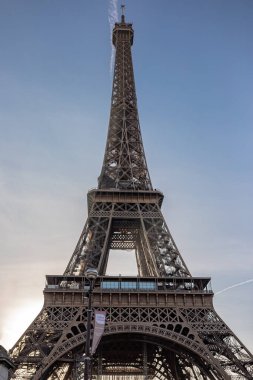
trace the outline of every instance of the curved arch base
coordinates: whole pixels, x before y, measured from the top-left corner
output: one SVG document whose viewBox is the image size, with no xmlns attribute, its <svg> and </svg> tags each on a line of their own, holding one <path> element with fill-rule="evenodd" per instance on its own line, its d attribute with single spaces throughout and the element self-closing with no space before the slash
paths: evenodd
<svg viewBox="0 0 253 380">
<path fill-rule="evenodd" d="M 214 368 L 203 358 L 179 344 L 175 342 L 160 338 L 150 335 L 138 334 L 122 334 L 108 335 L 104 337 L 93 360 L 93 378 L 111 380 L 115 378 L 120 380 L 131 379 L 155 380 L 157 379 L 164 380 L 168 379 L 173 380 L 181 379 L 202 380 L 208 380 L 225 379 L 227 374 L 220 373 Z"/>
</svg>

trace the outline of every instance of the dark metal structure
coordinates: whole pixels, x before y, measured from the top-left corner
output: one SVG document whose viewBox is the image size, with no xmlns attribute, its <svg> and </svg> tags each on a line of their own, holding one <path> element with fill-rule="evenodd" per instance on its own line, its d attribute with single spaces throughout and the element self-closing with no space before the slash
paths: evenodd
<svg viewBox="0 0 253 380">
<path fill-rule="evenodd" d="M 126 23 L 123 15 L 120 23 L 116 23 L 113 32 L 113 43 L 116 48 L 115 66 L 109 127 L 104 160 L 98 183 L 98 188 L 88 192 L 88 218 L 77 245 L 63 275 L 59 276 L 48 276 L 44 294 L 45 299 L 43 309 L 9 353 L 17 368 L 12 379 L 44 379 L 84 379 L 84 356 L 87 326 L 87 299 L 84 294 L 89 282 L 84 275 L 86 268 L 96 268 L 99 274 L 94 284 L 92 307 L 107 311 L 105 333 L 93 358 L 93 378 L 103 380 L 193 379 L 197 380 L 253 379 L 253 356 L 215 312 L 213 305 L 213 293 L 210 287 L 210 278 L 198 278 L 192 277 L 172 237 L 161 212 L 163 194 L 152 187 L 144 152 L 139 123 L 131 50 L 134 33 L 131 24 Z M 106 276 L 109 250 L 134 250 L 138 269 L 138 277 Z"/>
</svg>

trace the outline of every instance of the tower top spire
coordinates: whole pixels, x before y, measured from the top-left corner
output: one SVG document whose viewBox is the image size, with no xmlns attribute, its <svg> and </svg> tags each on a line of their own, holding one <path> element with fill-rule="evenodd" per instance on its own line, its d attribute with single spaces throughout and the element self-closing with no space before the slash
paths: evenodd
<svg viewBox="0 0 253 380">
<path fill-rule="evenodd" d="M 121 23 L 125 23 L 125 5 L 124 0 L 122 0 L 121 7 Z"/>
<path fill-rule="evenodd" d="M 107 141 L 102 169 L 98 185 L 99 189 L 139 190 L 152 190 L 151 180 L 149 174 L 144 151 L 139 122 L 134 76 L 131 52 L 131 47 L 133 43 L 134 32 L 131 23 L 126 23 L 124 17 L 124 3 L 122 0 L 121 5 L 122 11 L 121 22 L 115 24 L 112 41 L 116 49 L 115 63 L 110 117 Z"/>
</svg>

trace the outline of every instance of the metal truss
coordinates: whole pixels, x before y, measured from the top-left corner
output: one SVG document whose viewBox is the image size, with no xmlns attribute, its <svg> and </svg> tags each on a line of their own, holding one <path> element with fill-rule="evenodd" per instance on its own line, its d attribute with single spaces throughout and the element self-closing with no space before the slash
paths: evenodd
<svg viewBox="0 0 253 380">
<path fill-rule="evenodd" d="M 135 194 L 131 192 L 103 191 L 99 190 L 99 196 L 93 189 L 91 197 L 91 202 L 88 220 L 82 233 L 73 255 L 65 271 L 65 275 L 82 275 L 87 267 L 91 267 L 99 268 L 100 274 L 105 274 L 110 249 L 135 249 L 138 266 L 139 274 L 145 276 L 149 275 L 154 276 L 191 276 L 180 254 L 172 237 L 161 212 L 159 202 L 163 195 L 158 192 L 148 191 L 144 193 L 145 197 L 150 203 L 144 203 L 141 196 L 139 202 Z M 127 200 L 125 203 L 113 201 L 119 196 L 124 196 Z M 96 203 L 96 197 L 99 197 L 100 201 Z"/>
<path fill-rule="evenodd" d="M 126 24 L 123 15 L 120 23 L 116 24 L 113 33 L 113 42 L 116 48 L 116 56 L 109 128 L 103 165 L 97 189 L 88 192 L 88 218 L 73 254 L 62 276 L 47 276 L 47 283 L 44 292 L 45 301 L 42 310 L 11 350 L 10 355 L 16 367 L 10 379 L 23 380 L 82 380 L 84 372 L 84 348 L 86 343 L 87 309 L 86 289 L 88 284 L 84 275 L 86 268 L 96 267 L 100 276 L 96 279 L 93 295 L 93 307 L 106 311 L 106 324 L 103 338 L 93 358 L 93 380 L 226 380 L 253 379 L 253 358 L 251 354 L 215 312 L 213 305 L 213 293 L 208 287 L 210 279 L 192 277 L 171 235 L 161 211 L 163 195 L 160 191 L 153 190 L 146 162 L 139 123 L 131 51 L 133 40 L 132 24 Z M 138 276 L 129 278 L 105 276 L 109 252 L 114 249 L 135 250 Z"/>
<path fill-rule="evenodd" d="M 141 376 L 145 373 L 153 379 L 230 379 L 232 375 L 247 379 L 252 379 L 253 371 L 253 357 L 216 313 L 212 305 L 213 292 L 207 291 L 205 280 L 192 279 L 193 283 L 202 281 L 203 285 L 189 291 L 186 286 L 182 287 L 183 282 L 188 285 L 189 281 L 187 277 L 183 280 L 174 278 L 175 285 L 182 284 L 171 289 L 166 279 L 158 279 L 151 291 L 141 286 L 134 292 L 116 285 L 122 283 L 133 283 L 134 279 L 110 277 L 100 277 L 95 286 L 93 304 L 106 312 L 107 317 L 104 338 L 93 360 L 93 373 L 100 378 L 114 374 L 121 375 Z M 17 343 L 11 352 L 11 356 L 17 367 L 14 379 L 82 379 L 83 357 L 83 349 L 86 337 L 87 309 L 84 297 L 85 278 L 78 276 L 76 284 L 81 286 L 72 286 L 74 277 L 52 276 L 55 285 L 48 284 L 45 290 L 45 304 L 41 312 Z M 139 279 L 139 284 L 147 286 L 149 278 Z M 159 289 L 163 281 L 165 287 Z M 109 289 L 105 284 L 113 284 Z"/>
<path fill-rule="evenodd" d="M 113 35 L 113 41 L 116 48 L 116 53 L 110 117 L 106 149 L 101 174 L 99 180 L 99 188 L 109 188 L 143 190 L 151 190 L 152 186 L 146 162 L 142 140 L 139 123 L 134 76 L 131 52 L 131 47 L 133 40 L 133 32 L 131 24 L 122 24 L 116 24 Z"/>
</svg>

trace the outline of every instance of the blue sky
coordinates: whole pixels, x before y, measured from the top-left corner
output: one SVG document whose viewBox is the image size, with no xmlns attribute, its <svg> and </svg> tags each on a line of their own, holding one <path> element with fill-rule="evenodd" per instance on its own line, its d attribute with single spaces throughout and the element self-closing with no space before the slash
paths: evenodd
<svg viewBox="0 0 253 380">
<path fill-rule="evenodd" d="M 108 19 L 109 0 L 10 0 L 0 0 L 0 236 L 1 257 L 0 278 L 1 285 L 0 343 L 10 348 L 39 311 L 43 301 L 44 274 L 62 274 L 72 253 L 87 216 L 86 195 L 88 189 L 96 186 L 102 163 L 109 116 L 111 89 L 110 59 L 111 55 L 110 30 Z M 253 230 L 252 226 L 253 212 L 252 198 L 253 194 L 252 124 L 253 120 L 253 51 L 252 46 L 253 24 L 253 2 L 249 0 L 127 0 L 127 19 L 134 23 L 135 36 L 133 54 L 140 120 L 147 159 L 153 186 L 162 190 L 165 195 L 163 212 L 173 236 L 193 276 L 211 276 L 214 292 L 234 284 L 253 279 Z M 217 295 L 214 302 L 217 311 L 243 342 L 253 351 L 253 281 Z"/>
</svg>

